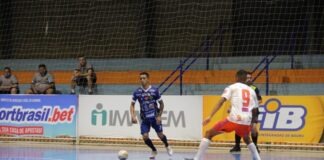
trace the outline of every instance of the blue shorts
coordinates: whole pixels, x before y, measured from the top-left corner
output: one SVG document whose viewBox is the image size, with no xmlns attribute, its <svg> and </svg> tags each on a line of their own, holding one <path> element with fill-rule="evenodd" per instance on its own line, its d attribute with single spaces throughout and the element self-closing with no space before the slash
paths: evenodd
<svg viewBox="0 0 324 160">
<path fill-rule="evenodd" d="M 149 133 L 151 127 L 155 129 L 154 130 L 157 132 L 155 133 L 159 133 L 163 131 L 162 126 L 162 124 L 157 124 L 156 122 L 156 118 L 146 118 L 148 119 L 144 119 L 141 124 L 141 134 L 143 135 L 145 133 Z"/>
</svg>

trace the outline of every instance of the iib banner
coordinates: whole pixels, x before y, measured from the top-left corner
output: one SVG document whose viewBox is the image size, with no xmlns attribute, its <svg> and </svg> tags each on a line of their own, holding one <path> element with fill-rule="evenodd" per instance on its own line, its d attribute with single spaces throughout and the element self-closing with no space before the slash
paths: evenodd
<svg viewBox="0 0 324 160">
<path fill-rule="evenodd" d="M 324 125 L 324 96 L 263 96 L 263 102 L 260 106 L 259 111 L 260 111 L 258 129 L 259 127 L 259 140 L 265 142 L 307 142 L 318 143 L 323 133 Z M 209 115 L 213 107 L 221 97 L 219 96 L 204 96 L 204 107 L 203 116 L 205 117 Z M 230 104 L 228 101 L 218 112 L 213 119 L 211 123 L 203 128 L 204 132 L 216 123 L 215 122 L 224 118 L 228 115 L 228 109 L 230 108 Z M 215 138 L 215 140 L 234 140 L 234 133 L 229 134 L 224 134 Z"/>
<path fill-rule="evenodd" d="M 30 136 L 34 136 L 51 138 L 66 137 L 76 137 L 76 116 L 77 96 L 71 95 L 0 95 L 0 134 L 3 135 Z"/>
<path fill-rule="evenodd" d="M 101 96 L 97 95 L 93 96 L 85 95 L 79 95 L 79 123 L 78 132 L 79 136 L 109 137 L 120 138 L 137 138 L 141 137 L 140 124 L 140 109 L 138 101 L 135 106 L 137 118 L 139 121 L 138 125 L 131 122 L 130 105 L 132 100 L 130 96 Z M 170 139 L 189 140 L 198 140 L 202 137 L 201 132 L 202 125 L 199 119 L 202 119 L 202 96 L 164 96 L 162 97 L 165 107 L 161 117 L 162 121 L 163 131 Z M 151 128 L 150 137 L 157 138 L 156 134 L 153 128 Z"/>
</svg>

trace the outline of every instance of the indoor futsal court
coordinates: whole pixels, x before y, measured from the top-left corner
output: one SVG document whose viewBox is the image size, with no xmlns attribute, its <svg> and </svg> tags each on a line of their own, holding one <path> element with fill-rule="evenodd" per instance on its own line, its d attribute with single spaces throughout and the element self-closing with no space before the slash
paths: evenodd
<svg viewBox="0 0 324 160">
<path fill-rule="evenodd" d="M 108 146 L 78 145 L 80 146 L 66 145 L 44 144 L 1 143 L 0 150 L 0 159 L 3 160 L 91 160 L 118 160 L 117 152 L 121 149 L 127 150 L 129 154 L 128 160 L 149 160 L 150 152 L 143 146 L 136 146 L 132 147 L 122 146 Z M 282 151 L 278 150 L 274 151 L 266 151 L 262 150 L 261 155 L 262 160 L 324 160 L 324 153 L 321 151 Z M 213 149 L 209 151 L 204 160 L 245 160 L 252 159 L 248 151 L 244 150 L 240 153 L 229 154 L 228 149 L 222 148 L 220 149 Z M 158 156 L 154 159 L 159 160 L 184 160 L 184 158 L 189 158 L 194 156 L 194 149 L 191 147 L 190 149 L 186 148 L 177 147 L 174 149 L 175 153 L 172 157 L 168 156 L 164 148 L 158 148 L 159 152 Z"/>
</svg>

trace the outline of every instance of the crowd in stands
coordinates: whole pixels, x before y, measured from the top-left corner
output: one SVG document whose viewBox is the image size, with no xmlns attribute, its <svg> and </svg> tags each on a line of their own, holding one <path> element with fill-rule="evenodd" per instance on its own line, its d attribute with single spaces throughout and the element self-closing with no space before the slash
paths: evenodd
<svg viewBox="0 0 324 160">
<path fill-rule="evenodd" d="M 80 56 L 78 65 L 75 68 L 72 74 L 71 83 L 71 94 L 76 94 L 75 87 L 77 86 L 89 89 L 88 90 L 88 94 L 93 94 L 94 90 L 94 86 L 96 83 L 97 78 L 93 66 L 89 64 L 84 56 Z M 22 93 L 29 94 L 58 94 L 61 92 L 56 89 L 54 76 L 50 72 L 49 73 L 45 64 L 38 64 L 38 71 L 34 75 L 31 80 L 31 87 Z M 11 68 L 7 66 L 8 67 L 4 67 L 4 73 L 0 77 L 0 94 L 19 94 L 20 92 L 19 86 L 19 82 L 16 76 L 12 72 Z"/>
</svg>

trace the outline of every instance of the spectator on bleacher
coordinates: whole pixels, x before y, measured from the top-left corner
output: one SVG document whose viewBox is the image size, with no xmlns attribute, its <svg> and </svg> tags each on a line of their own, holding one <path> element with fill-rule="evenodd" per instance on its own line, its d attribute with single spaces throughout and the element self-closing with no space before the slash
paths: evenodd
<svg viewBox="0 0 324 160">
<path fill-rule="evenodd" d="M 55 90 L 54 91 L 55 87 L 54 80 L 53 76 L 49 73 L 48 72 L 45 64 L 40 64 L 38 67 L 38 72 L 36 73 L 35 74 L 32 81 L 31 88 L 25 91 L 27 92 L 24 93 L 29 94 L 53 94 Z"/>
<path fill-rule="evenodd" d="M 93 66 L 91 64 L 87 63 L 85 56 L 81 56 L 80 58 L 79 56 L 79 63 L 74 71 L 72 78 L 71 85 L 71 94 L 75 94 L 75 91 L 76 85 L 83 87 L 87 86 L 88 88 L 88 94 L 92 94 L 93 92 L 94 85 L 96 82 L 96 74 L 95 74 Z"/>
<path fill-rule="evenodd" d="M 17 80 L 16 76 L 11 73 L 11 68 L 9 67 L 5 67 L 4 70 L 4 74 L 0 76 L 0 94 L 18 94 L 19 92 L 18 84 L 18 80 Z"/>
</svg>

